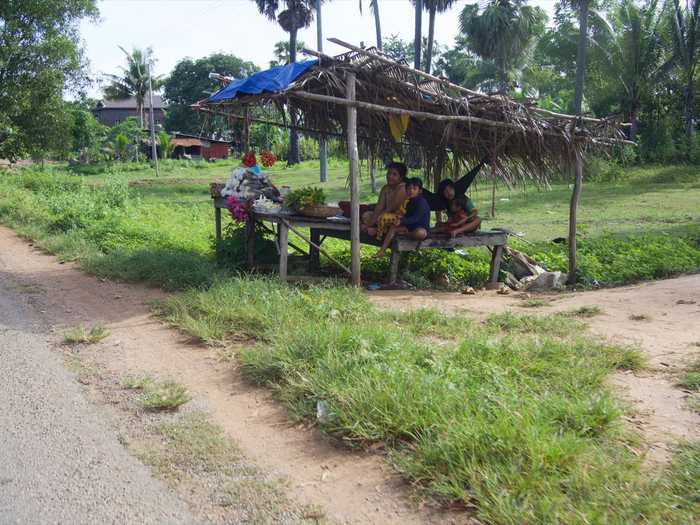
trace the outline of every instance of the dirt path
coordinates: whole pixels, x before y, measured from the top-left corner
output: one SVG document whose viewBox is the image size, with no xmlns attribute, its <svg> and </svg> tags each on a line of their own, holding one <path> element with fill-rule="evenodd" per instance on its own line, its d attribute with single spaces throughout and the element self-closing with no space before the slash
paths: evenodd
<svg viewBox="0 0 700 525">
<path fill-rule="evenodd" d="M 619 373 L 612 376 L 611 381 L 636 408 L 639 415 L 633 422 L 642 432 L 649 444 L 649 456 L 652 461 L 663 461 L 668 457 L 669 447 L 680 440 L 700 438 L 700 415 L 687 407 L 687 393 L 674 386 L 674 375 L 690 361 L 700 355 L 700 275 L 690 275 L 672 279 L 619 288 L 568 294 L 538 294 L 531 297 L 549 302 L 547 307 L 523 308 L 525 294 L 498 295 L 494 292 L 480 292 L 471 296 L 457 293 L 388 291 L 374 292 L 369 296 L 375 304 L 392 308 L 409 309 L 428 307 L 452 313 L 461 312 L 480 317 L 509 310 L 521 313 L 533 313 L 544 314 L 574 309 L 584 306 L 598 306 L 603 312 L 587 321 L 594 333 L 619 343 L 638 345 L 648 358 L 648 368 L 638 373 Z"/>
<path fill-rule="evenodd" d="M 286 413 L 271 397 L 269 391 L 251 386 L 230 363 L 220 361 L 214 351 L 190 343 L 180 332 L 168 328 L 150 316 L 148 302 L 166 297 L 160 290 L 102 280 L 84 274 L 72 264 L 61 264 L 54 257 L 41 253 L 8 229 L 0 226 L 0 280 L 11 282 L 17 291 L 28 295 L 30 303 L 51 323 L 58 334 L 66 327 L 103 323 L 112 333 L 96 351 L 102 366 L 112 373 L 120 375 L 145 373 L 175 379 L 204 400 L 213 420 L 224 428 L 249 459 L 265 470 L 288 479 L 290 496 L 300 503 L 321 506 L 328 518 L 338 523 L 385 524 L 468 523 L 470 519 L 462 513 L 439 512 L 425 508 L 418 509 L 409 498 L 410 491 L 380 455 L 349 451 L 335 446 L 316 430 L 292 426 Z"/>
</svg>

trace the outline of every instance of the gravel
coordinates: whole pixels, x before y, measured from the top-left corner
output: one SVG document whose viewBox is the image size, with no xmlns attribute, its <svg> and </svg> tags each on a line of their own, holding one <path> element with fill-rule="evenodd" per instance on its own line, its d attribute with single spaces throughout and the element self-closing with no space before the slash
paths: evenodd
<svg viewBox="0 0 700 525">
<path fill-rule="evenodd" d="M 0 524 L 192 524 L 197 522 L 183 503 L 161 482 L 152 478 L 147 468 L 128 453 L 120 443 L 114 427 L 106 416 L 87 400 L 73 374 L 65 368 L 61 356 L 50 350 L 48 335 L 39 319 L 11 281 L 0 271 Z"/>
</svg>

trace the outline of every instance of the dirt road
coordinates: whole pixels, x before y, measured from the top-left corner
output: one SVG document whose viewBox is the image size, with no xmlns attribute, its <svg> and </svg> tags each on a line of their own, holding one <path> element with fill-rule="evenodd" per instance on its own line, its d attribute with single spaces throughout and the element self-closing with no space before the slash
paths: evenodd
<svg viewBox="0 0 700 525">
<path fill-rule="evenodd" d="M 50 334 L 46 333 L 46 324 L 18 289 L 15 281 L 0 272 L 0 401 L 0 523 L 34 524 L 75 523 L 128 524 L 188 524 L 197 523 L 182 503 L 160 482 L 153 479 L 146 467 L 130 456 L 119 442 L 114 428 L 105 414 L 87 401 L 73 375 L 65 369 L 61 357 L 49 349 Z"/>
</svg>

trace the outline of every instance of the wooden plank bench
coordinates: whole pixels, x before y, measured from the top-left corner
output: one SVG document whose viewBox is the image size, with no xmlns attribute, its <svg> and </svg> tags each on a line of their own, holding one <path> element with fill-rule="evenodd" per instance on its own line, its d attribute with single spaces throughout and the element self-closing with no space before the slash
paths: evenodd
<svg viewBox="0 0 700 525">
<path fill-rule="evenodd" d="M 297 215 L 257 213 L 251 212 L 246 225 L 246 261 L 249 267 L 255 266 L 254 256 L 255 222 L 269 222 L 277 225 L 276 237 L 279 254 L 279 272 L 281 280 L 287 280 L 288 272 L 289 229 L 308 229 L 310 233 L 307 241 L 309 245 L 309 267 L 313 272 L 320 267 L 320 248 L 326 237 L 350 240 L 350 222 L 313 218 Z M 504 249 L 507 243 L 507 233 L 499 230 L 483 230 L 454 238 L 446 234 L 433 234 L 427 239 L 420 242 L 401 236 L 396 237 L 391 245 L 390 274 L 390 282 L 397 282 L 400 259 L 403 253 L 424 249 L 450 249 L 485 246 L 491 250 L 490 276 L 486 288 L 495 288 L 499 287 L 498 278 Z M 221 240 L 221 209 L 226 207 L 225 198 L 215 196 L 214 200 L 217 240 Z M 362 233 L 361 244 L 380 246 L 381 242 Z"/>
</svg>

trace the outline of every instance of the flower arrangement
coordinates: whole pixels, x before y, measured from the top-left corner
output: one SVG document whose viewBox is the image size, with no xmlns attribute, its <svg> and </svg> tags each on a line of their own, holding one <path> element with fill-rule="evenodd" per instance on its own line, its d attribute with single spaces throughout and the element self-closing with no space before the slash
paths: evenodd
<svg viewBox="0 0 700 525">
<path fill-rule="evenodd" d="M 273 152 L 269 151 L 263 151 L 261 154 L 261 162 L 263 167 L 268 168 L 274 165 L 278 161 L 277 157 Z"/>
<path fill-rule="evenodd" d="M 247 167 L 252 167 L 256 165 L 257 163 L 255 155 L 253 151 L 252 150 L 245 153 L 242 158 L 242 164 Z"/>
<path fill-rule="evenodd" d="M 230 213 L 233 220 L 237 222 L 244 222 L 247 217 L 247 209 L 245 203 L 240 201 L 233 196 L 229 196 L 226 200 L 226 206 Z"/>
</svg>

